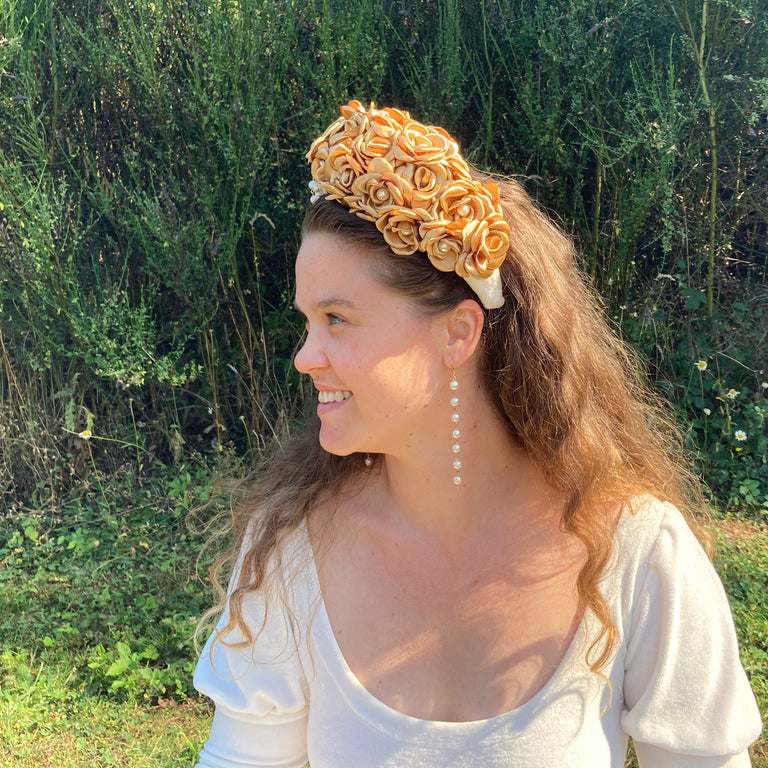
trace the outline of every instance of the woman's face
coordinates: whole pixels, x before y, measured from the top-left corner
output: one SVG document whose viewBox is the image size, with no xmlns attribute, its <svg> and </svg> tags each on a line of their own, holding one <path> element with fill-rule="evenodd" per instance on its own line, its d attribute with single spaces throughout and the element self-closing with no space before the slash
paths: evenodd
<svg viewBox="0 0 768 768">
<path fill-rule="evenodd" d="M 299 371 L 312 377 L 318 396 L 317 411 L 321 421 L 320 442 L 324 449 L 339 456 L 359 452 L 398 454 L 413 446 L 415 434 L 421 438 L 432 431 L 445 430 L 446 396 L 449 374 L 442 357 L 446 322 L 419 312 L 412 301 L 378 282 L 369 265 L 369 259 L 381 258 L 358 250 L 353 241 L 323 232 L 305 235 L 296 260 L 296 306 L 306 319 L 306 338 L 294 361 Z"/>
</svg>

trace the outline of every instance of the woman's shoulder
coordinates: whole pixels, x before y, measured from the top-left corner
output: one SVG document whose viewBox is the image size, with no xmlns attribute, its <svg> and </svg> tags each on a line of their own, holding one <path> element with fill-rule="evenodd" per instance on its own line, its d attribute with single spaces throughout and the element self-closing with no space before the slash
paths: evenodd
<svg viewBox="0 0 768 768">
<path fill-rule="evenodd" d="M 695 535 L 685 516 L 676 506 L 651 495 L 636 496 L 624 504 L 616 530 L 616 545 L 625 551 L 629 550 L 639 552 L 655 549 L 661 537 L 668 536 L 681 537 L 687 540 L 696 540 Z"/>
<path fill-rule="evenodd" d="M 270 595 L 275 595 L 291 610 L 302 614 L 312 609 L 318 598 L 318 587 L 312 546 L 307 521 L 303 520 L 298 525 L 281 536 L 268 562 L 265 580 L 265 588 Z"/>
<path fill-rule="evenodd" d="M 612 559 L 605 571 L 603 579 L 603 591 L 607 598 L 623 593 L 625 606 L 628 593 L 633 592 L 651 577 L 667 581 L 684 575 L 706 572 L 715 578 L 710 559 L 682 512 L 674 505 L 650 495 L 633 497 L 624 505 L 616 528 Z"/>
</svg>

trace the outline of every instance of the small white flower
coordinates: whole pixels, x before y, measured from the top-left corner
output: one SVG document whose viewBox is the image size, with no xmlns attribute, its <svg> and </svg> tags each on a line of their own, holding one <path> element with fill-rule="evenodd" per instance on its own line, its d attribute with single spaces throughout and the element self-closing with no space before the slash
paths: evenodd
<svg viewBox="0 0 768 768">
<path fill-rule="evenodd" d="M 701 371 L 705 371 L 707 368 L 707 362 L 703 360 L 699 360 L 696 364 L 696 367 Z"/>
<path fill-rule="evenodd" d="M 734 432 L 734 436 L 736 440 L 742 442 L 747 440 L 747 433 L 742 430 L 737 430 Z"/>
<path fill-rule="evenodd" d="M 92 433 L 90 429 L 86 429 L 82 431 L 77 435 L 80 439 L 88 440 L 92 437 Z"/>
<path fill-rule="evenodd" d="M 761 385 L 761 387 L 763 390 L 768 389 L 768 382 L 762 382 Z"/>
<path fill-rule="evenodd" d="M 727 397 L 731 399 L 735 399 L 739 394 L 739 391 L 736 390 L 732 388 L 727 393 Z"/>
<path fill-rule="evenodd" d="M 711 409 L 707 408 L 705 408 L 704 407 L 703 412 L 706 416 L 710 416 L 711 414 Z"/>
</svg>

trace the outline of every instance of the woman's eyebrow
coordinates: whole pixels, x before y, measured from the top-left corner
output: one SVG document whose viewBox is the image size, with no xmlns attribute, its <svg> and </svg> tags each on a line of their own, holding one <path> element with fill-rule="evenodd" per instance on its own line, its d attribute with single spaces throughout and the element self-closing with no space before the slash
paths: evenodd
<svg viewBox="0 0 768 768">
<path fill-rule="evenodd" d="M 331 297 L 317 302 L 317 308 L 321 310 L 331 307 L 344 307 L 350 309 L 357 309 L 358 305 L 351 301 L 340 297 Z M 306 315 L 295 300 L 292 307 L 302 315 Z"/>
</svg>

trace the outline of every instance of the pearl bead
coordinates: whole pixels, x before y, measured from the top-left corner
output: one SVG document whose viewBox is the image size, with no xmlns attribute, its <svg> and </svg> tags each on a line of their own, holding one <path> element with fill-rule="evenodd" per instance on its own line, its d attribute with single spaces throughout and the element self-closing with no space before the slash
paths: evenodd
<svg viewBox="0 0 768 768">
<path fill-rule="evenodd" d="M 462 464 L 460 460 L 457 457 L 453 462 L 453 468 L 457 470 L 461 468 Z"/>
<path fill-rule="evenodd" d="M 383 202 L 389 197 L 388 193 L 386 189 L 381 188 L 376 191 L 375 196 L 378 200 Z"/>
<path fill-rule="evenodd" d="M 449 385 L 451 390 L 455 390 L 454 391 L 458 389 L 458 381 L 454 380 L 452 380 Z"/>
<path fill-rule="evenodd" d="M 456 412 L 454 412 L 451 417 L 451 421 L 452 419 L 453 423 L 457 423 L 458 422 L 460 417 L 458 413 Z"/>
<path fill-rule="evenodd" d="M 457 475 L 453 477 L 453 480 L 454 484 L 458 486 L 459 485 L 462 483 L 462 479 L 461 476 Z"/>
<path fill-rule="evenodd" d="M 459 453 L 461 449 L 459 442 L 452 445 L 452 451 L 455 453 Z"/>
<path fill-rule="evenodd" d="M 472 207 L 468 204 L 464 204 L 459 208 L 457 212 L 460 217 L 464 218 L 468 218 L 472 212 Z"/>
<path fill-rule="evenodd" d="M 452 433 L 452 438 L 453 436 L 454 440 L 458 440 L 460 436 L 460 430 L 458 429 L 454 429 Z"/>
<path fill-rule="evenodd" d="M 436 250 L 440 253 L 446 253 L 449 249 L 449 247 L 447 243 L 443 241 L 441 241 L 436 245 Z"/>
<path fill-rule="evenodd" d="M 450 401 L 451 406 L 455 408 L 457 407 L 459 403 L 459 399 L 456 397 L 452 397 Z"/>
</svg>

